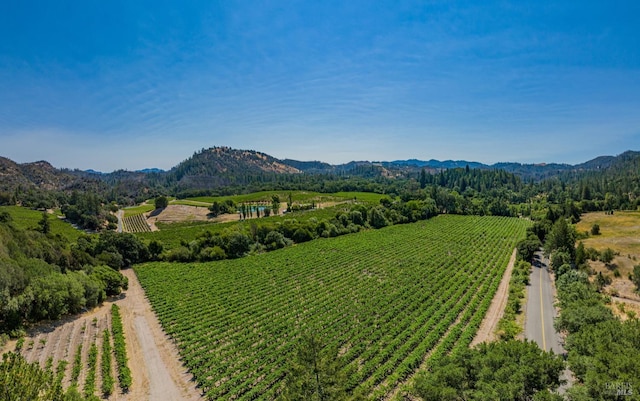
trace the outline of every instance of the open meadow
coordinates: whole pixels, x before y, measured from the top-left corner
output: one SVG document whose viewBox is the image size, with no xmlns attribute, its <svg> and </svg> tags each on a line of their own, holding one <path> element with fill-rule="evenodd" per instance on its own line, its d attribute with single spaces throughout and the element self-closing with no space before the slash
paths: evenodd
<svg viewBox="0 0 640 401">
<path fill-rule="evenodd" d="M 620 252 L 621 256 L 634 255 L 640 258 L 640 211 L 616 211 L 613 215 L 608 215 L 603 212 L 594 212 L 581 215 L 581 221 L 576 224 L 576 230 L 579 232 L 588 232 L 594 224 L 598 224 L 600 228 L 600 235 L 590 235 L 589 238 L 582 240 L 585 246 L 602 250 L 610 247 L 615 251 Z"/>
<path fill-rule="evenodd" d="M 594 224 L 598 224 L 600 228 L 600 235 L 591 235 L 582 241 L 586 247 L 592 247 L 601 252 L 610 247 L 616 254 L 612 262 L 608 266 L 599 261 L 589 261 L 590 265 L 596 272 L 600 272 L 611 277 L 612 281 L 607 290 L 614 297 L 621 296 L 613 300 L 619 303 L 624 302 L 625 306 L 614 309 L 621 317 L 626 318 L 626 311 L 631 310 L 640 316 L 640 296 L 636 291 L 636 287 L 628 278 L 633 271 L 633 267 L 640 264 L 640 211 L 615 211 L 613 215 L 609 215 L 604 212 L 593 212 L 582 215 L 581 220 L 576 226 L 577 232 L 588 232 Z M 615 274 L 616 268 L 619 274 L 618 278 Z"/>
<path fill-rule="evenodd" d="M 313 241 L 270 253 L 211 263 L 147 263 L 134 267 L 139 279 L 166 332 L 177 342 L 184 362 L 208 399 L 273 399 L 281 390 L 297 338 L 304 332 L 316 332 L 329 347 L 337 348 L 349 374 L 349 388 L 379 398 L 402 393 L 401 386 L 410 380 L 418 368 L 450 352 L 468 347 L 487 311 L 517 241 L 523 238 L 529 221 L 515 218 L 444 215 L 426 221 Z"/>
<path fill-rule="evenodd" d="M 43 212 L 24 207 L 16 206 L 0 206 L 0 212 L 8 212 L 12 219 L 12 224 L 21 229 L 34 229 L 38 228 L 38 223 L 42 218 Z M 52 235 L 60 235 L 71 241 L 76 241 L 84 232 L 81 230 L 75 228 L 69 223 L 59 218 L 59 214 L 53 213 L 48 214 Z"/>
</svg>

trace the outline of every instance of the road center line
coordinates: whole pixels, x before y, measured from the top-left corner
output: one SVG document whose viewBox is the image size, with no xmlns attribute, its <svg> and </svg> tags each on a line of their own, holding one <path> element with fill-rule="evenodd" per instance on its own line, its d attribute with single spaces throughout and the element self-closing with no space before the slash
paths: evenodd
<svg viewBox="0 0 640 401">
<path fill-rule="evenodd" d="M 544 325 L 544 319 L 542 291 L 542 274 L 543 266 L 540 270 L 540 298 L 541 314 L 541 318 L 542 338 L 543 348 L 546 352 L 545 330 Z"/>
</svg>

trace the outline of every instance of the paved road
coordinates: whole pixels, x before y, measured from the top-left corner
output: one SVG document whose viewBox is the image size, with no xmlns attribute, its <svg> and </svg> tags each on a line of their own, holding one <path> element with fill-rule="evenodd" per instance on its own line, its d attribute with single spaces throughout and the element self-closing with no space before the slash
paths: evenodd
<svg viewBox="0 0 640 401">
<path fill-rule="evenodd" d="M 556 314 L 554 305 L 555 301 L 555 293 L 548 267 L 549 261 L 542 254 L 542 252 L 537 252 L 530 277 L 530 285 L 528 289 L 528 295 L 526 308 L 525 325 L 525 335 L 526 339 L 535 341 L 541 348 L 547 351 L 552 350 L 556 354 L 566 354 L 561 339 L 553 325 Z M 573 377 L 569 369 L 565 369 L 561 374 L 561 378 L 565 383 L 559 387 L 557 391 L 561 395 L 565 393 L 567 388 L 573 384 Z"/>
<path fill-rule="evenodd" d="M 552 350 L 557 354 L 565 353 L 560 337 L 556 332 L 553 325 L 556 314 L 554 305 L 555 299 L 554 289 L 552 285 L 552 279 L 548 270 L 548 260 L 540 253 L 536 253 L 536 257 L 530 278 L 530 286 L 528 290 L 528 295 L 525 320 L 525 337 L 536 342 L 541 348 L 548 351 Z"/>
</svg>

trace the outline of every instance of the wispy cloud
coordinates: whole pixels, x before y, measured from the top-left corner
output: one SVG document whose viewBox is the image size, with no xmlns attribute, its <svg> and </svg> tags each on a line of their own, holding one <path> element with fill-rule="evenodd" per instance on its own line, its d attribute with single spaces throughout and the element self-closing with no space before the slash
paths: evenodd
<svg viewBox="0 0 640 401">
<path fill-rule="evenodd" d="M 8 47 L 0 59 L 0 154 L 21 160 L 48 159 L 60 166 L 103 169 L 155 167 L 169 168 L 199 148 L 221 144 L 260 150 L 282 157 L 345 162 L 354 159 L 435 158 L 472 159 L 487 162 L 506 160 L 537 161 L 579 161 L 605 152 L 614 153 L 637 146 L 640 123 L 637 111 L 640 105 L 640 33 L 637 27 L 611 10 L 588 5 L 472 3 L 454 5 L 447 2 L 381 2 L 374 8 L 367 1 L 307 3 L 287 6 L 226 3 L 215 5 L 186 5 L 178 9 L 133 4 L 109 9 L 104 26 L 94 26 L 91 35 L 114 38 L 109 44 L 96 38 L 63 44 L 64 35 L 56 35 L 48 52 Z M 74 16 L 69 29 L 87 27 Z M 13 23 L 14 35 L 24 28 Z M 122 26 L 122 32 L 113 33 L 114 26 Z M 37 20 L 23 26 L 39 26 Z"/>
</svg>

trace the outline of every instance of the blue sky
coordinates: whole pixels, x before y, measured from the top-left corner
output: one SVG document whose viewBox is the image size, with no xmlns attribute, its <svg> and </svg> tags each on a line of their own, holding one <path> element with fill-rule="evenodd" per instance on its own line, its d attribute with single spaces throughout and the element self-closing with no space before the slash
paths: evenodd
<svg viewBox="0 0 640 401">
<path fill-rule="evenodd" d="M 501 161 L 578 163 L 603 154 L 615 155 L 627 150 L 640 150 L 640 3 L 636 1 L 597 2 L 583 1 L 470 1 L 466 2 L 340 1 L 61 1 L 51 2 L 3 1 L 0 16 L 0 155 L 22 162 L 46 159 L 56 166 L 107 171 L 151 167 L 170 168 L 202 148 L 220 145 L 263 151 L 276 157 L 337 163 L 353 160 L 436 159 L 463 159 L 491 163 Z"/>
</svg>

